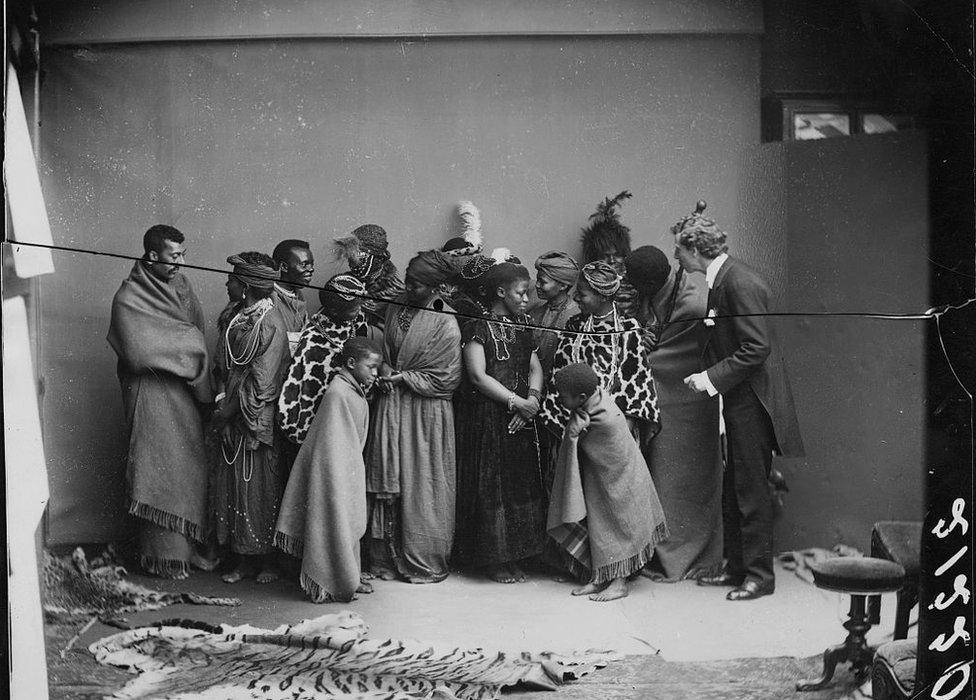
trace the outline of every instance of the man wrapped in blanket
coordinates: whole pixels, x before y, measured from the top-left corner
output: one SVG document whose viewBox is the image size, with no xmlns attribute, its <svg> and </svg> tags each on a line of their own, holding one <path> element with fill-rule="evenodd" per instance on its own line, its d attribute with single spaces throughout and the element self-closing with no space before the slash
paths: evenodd
<svg viewBox="0 0 976 700">
<path fill-rule="evenodd" d="M 117 372 L 121 386 L 127 436 L 126 479 L 130 513 L 139 521 L 138 549 L 141 566 L 150 574 L 178 579 L 187 578 L 191 561 L 201 564 L 192 543 L 202 541 L 206 528 L 208 467 L 201 410 L 212 402 L 202 308 L 189 282 L 179 271 L 186 252 L 183 233 L 170 226 L 156 224 L 143 235 L 144 258 L 136 263 L 114 297 L 107 340 L 118 357 Z"/>
</svg>

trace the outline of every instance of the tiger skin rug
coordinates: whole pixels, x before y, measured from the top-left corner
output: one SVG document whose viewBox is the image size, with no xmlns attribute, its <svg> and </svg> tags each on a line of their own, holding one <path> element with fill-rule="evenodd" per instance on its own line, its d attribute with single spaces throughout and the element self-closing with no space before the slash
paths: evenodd
<svg viewBox="0 0 976 700">
<path fill-rule="evenodd" d="M 366 624 L 358 614 L 343 611 L 271 630 L 223 625 L 219 627 L 182 620 L 164 621 L 154 626 L 127 631 L 101 639 L 88 647 L 99 662 L 141 674 L 113 695 L 118 698 L 160 698 L 240 700 L 246 699 L 279 700 L 330 698 L 384 699 L 485 700 L 499 697 L 502 687 L 522 684 L 522 688 L 553 690 L 621 657 L 612 652 L 592 651 L 563 655 L 548 652 L 509 654 L 481 649 L 441 648 L 417 641 L 368 639 Z"/>
</svg>

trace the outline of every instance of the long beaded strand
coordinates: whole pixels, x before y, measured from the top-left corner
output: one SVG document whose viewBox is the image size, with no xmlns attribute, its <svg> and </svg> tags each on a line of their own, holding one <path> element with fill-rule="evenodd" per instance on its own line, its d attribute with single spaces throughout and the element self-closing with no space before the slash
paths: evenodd
<svg viewBox="0 0 976 700">
<path fill-rule="evenodd" d="M 613 332 L 611 336 L 611 366 L 608 374 L 609 384 L 607 378 L 603 382 L 605 389 L 612 385 L 620 366 L 619 355 L 619 318 L 616 303 L 612 302 L 612 310 L 600 318 L 605 318 L 612 315 L 613 321 Z M 585 362 L 582 353 L 583 334 L 577 334 L 573 340 L 572 353 L 572 361 L 576 363 Z M 583 330 L 592 334 L 595 330 L 594 315 L 590 314 L 584 323 Z"/>
<path fill-rule="evenodd" d="M 257 319 L 253 328 L 249 342 L 249 346 L 246 345 L 240 356 L 235 357 L 231 348 L 229 337 L 230 330 L 247 310 L 243 310 L 237 313 L 227 327 L 225 334 L 225 347 L 228 363 L 240 366 L 250 364 L 256 354 L 260 334 L 258 332 L 261 323 L 267 312 L 271 308 L 272 304 L 270 299 L 265 299 L 256 303 L 254 306 L 262 305 L 264 309 L 258 308 L 254 311 L 261 311 L 261 315 Z"/>
</svg>

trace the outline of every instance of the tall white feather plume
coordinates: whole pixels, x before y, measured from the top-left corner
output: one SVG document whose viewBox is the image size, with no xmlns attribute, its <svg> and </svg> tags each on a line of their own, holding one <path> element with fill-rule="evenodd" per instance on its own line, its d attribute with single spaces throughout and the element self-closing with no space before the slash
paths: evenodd
<svg viewBox="0 0 976 700">
<path fill-rule="evenodd" d="M 462 226 L 462 237 L 471 244 L 477 246 L 481 246 L 482 240 L 480 211 L 471 201 L 462 201 L 457 204 L 458 215 L 461 220 Z"/>
<path fill-rule="evenodd" d="M 504 247 L 499 247 L 492 250 L 490 257 L 495 261 L 495 264 L 505 262 L 512 256 L 511 249 Z"/>
</svg>

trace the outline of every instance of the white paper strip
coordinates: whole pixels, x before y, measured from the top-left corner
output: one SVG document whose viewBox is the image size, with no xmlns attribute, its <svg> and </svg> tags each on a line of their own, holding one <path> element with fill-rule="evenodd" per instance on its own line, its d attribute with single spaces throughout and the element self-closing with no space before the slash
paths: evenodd
<svg viewBox="0 0 976 700">
<path fill-rule="evenodd" d="M 48 483 L 29 342 L 27 316 L 23 298 L 18 296 L 3 301 L 3 385 L 6 479 L 6 517 L 9 569 L 8 583 L 11 655 L 10 698 L 47 698 L 48 692 L 43 622 L 35 543 L 35 535 L 49 497 Z"/>
<path fill-rule="evenodd" d="M 13 230 L 10 239 L 52 245 L 52 238 L 32 146 L 16 72 L 8 62 L 7 67 L 7 84 L 4 177 Z M 50 250 L 12 244 L 15 271 L 19 277 L 26 278 L 55 272 Z"/>
</svg>

